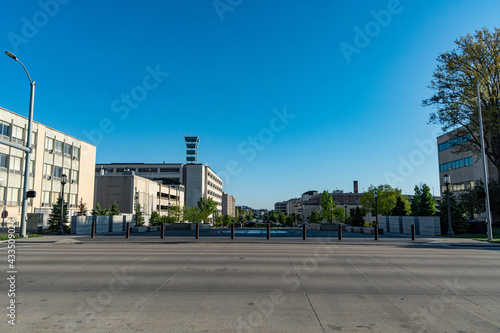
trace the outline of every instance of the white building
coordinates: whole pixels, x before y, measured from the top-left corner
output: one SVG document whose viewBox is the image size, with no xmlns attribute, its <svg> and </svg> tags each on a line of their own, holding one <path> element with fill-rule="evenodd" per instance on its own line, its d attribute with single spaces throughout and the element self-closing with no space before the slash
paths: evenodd
<svg viewBox="0 0 500 333">
<path fill-rule="evenodd" d="M 64 200 L 69 203 L 70 216 L 76 208 L 81 198 L 84 203 L 91 204 L 94 200 L 94 173 L 96 153 L 96 147 L 69 135 L 33 121 L 31 146 L 30 189 L 36 191 L 36 197 L 28 201 L 28 213 L 40 212 L 47 215 L 61 194 L 61 174 L 67 174 L 68 182 L 64 188 Z M 0 200 L 10 216 L 19 226 L 22 204 L 24 175 L 25 153 L 18 149 L 0 144 Z M 0 107 L 0 138 L 12 142 L 26 146 L 28 119 L 11 111 Z"/>
</svg>

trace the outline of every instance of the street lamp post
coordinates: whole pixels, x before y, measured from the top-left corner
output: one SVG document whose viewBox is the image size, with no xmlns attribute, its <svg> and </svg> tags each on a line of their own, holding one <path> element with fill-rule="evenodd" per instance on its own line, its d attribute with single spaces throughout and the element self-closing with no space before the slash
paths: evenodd
<svg viewBox="0 0 500 333">
<path fill-rule="evenodd" d="M 63 226 L 64 206 L 64 187 L 67 182 L 67 176 L 68 175 L 65 174 L 61 175 L 61 183 L 62 187 L 61 192 L 61 198 L 60 217 L 59 228 L 57 234 L 59 235 L 63 235 L 64 233 Z"/>
<path fill-rule="evenodd" d="M 374 192 L 375 204 L 375 212 L 376 218 L 374 234 L 375 232 L 375 240 L 378 240 L 378 192 L 376 191 Z"/>
<path fill-rule="evenodd" d="M 35 96 L 35 81 L 32 81 L 30 76 L 25 66 L 13 53 L 6 51 L 5 53 L 11 58 L 20 63 L 24 69 L 29 79 L 31 88 L 30 95 L 29 113 L 28 122 L 26 146 L 24 177 L 23 194 L 20 231 L 20 237 L 26 237 L 27 211 L 29 183 L 30 166 L 31 166 L 30 160 L 31 150 L 31 141 L 32 131 L 31 131 L 33 120 L 34 94 Z"/>
<path fill-rule="evenodd" d="M 454 237 L 454 233 L 452 227 L 451 211 L 450 198 L 450 190 L 449 188 L 451 183 L 450 176 L 451 175 L 445 174 L 444 177 L 444 182 L 447 188 L 447 198 L 448 222 L 448 231 L 447 235 L 450 237 Z"/>
<path fill-rule="evenodd" d="M 345 221 L 347 224 L 347 203 L 345 203 Z"/>
</svg>

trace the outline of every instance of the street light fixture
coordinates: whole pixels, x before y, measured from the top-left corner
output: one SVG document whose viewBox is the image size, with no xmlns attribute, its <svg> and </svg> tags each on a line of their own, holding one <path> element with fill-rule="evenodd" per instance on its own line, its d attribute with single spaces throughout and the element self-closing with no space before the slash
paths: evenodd
<svg viewBox="0 0 500 333">
<path fill-rule="evenodd" d="M 32 81 L 30 76 L 25 66 L 12 52 L 6 51 L 7 56 L 20 63 L 24 69 L 29 79 L 31 88 L 30 95 L 29 113 L 28 122 L 26 146 L 24 177 L 23 194 L 20 231 L 20 237 L 26 237 L 27 212 L 29 183 L 30 166 L 31 166 L 30 160 L 31 150 L 31 143 L 33 116 L 34 98 L 36 81 Z"/>
<path fill-rule="evenodd" d="M 452 227 L 451 211 L 450 200 L 450 189 L 449 189 L 451 182 L 450 175 L 446 174 L 444 176 L 444 184 L 446 185 L 447 189 L 447 195 L 448 223 L 448 231 L 447 235 L 450 237 L 454 237 L 454 233 Z"/>
<path fill-rule="evenodd" d="M 56 234 L 60 235 L 64 235 L 63 225 L 64 207 L 64 187 L 67 182 L 67 175 L 65 174 L 64 173 L 61 177 L 61 183 L 62 187 L 61 194 L 61 200 L 60 215 L 60 219 L 58 233 Z"/>
</svg>

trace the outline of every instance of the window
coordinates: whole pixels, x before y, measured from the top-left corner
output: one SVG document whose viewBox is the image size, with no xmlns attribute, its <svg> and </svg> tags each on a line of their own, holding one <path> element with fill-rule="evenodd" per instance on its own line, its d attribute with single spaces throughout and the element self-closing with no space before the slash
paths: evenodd
<svg viewBox="0 0 500 333">
<path fill-rule="evenodd" d="M 179 168 L 160 168 L 160 172 L 179 172 Z"/>
<path fill-rule="evenodd" d="M 71 155 L 72 153 L 72 147 L 71 145 L 66 143 L 65 145 L 64 143 L 64 152 L 65 156 L 69 157 L 73 156 Z"/>
<path fill-rule="evenodd" d="M 70 201 L 69 200 L 70 207 L 76 207 L 77 205 L 77 195 L 75 194 L 71 194 L 69 199 Z"/>
<path fill-rule="evenodd" d="M 10 172 L 16 173 L 19 174 L 21 173 L 21 158 L 13 156 L 11 156 L 10 161 Z"/>
<path fill-rule="evenodd" d="M 80 158 L 80 148 L 76 147 L 73 147 L 73 158 L 77 160 L 81 159 Z"/>
<path fill-rule="evenodd" d="M 5 154 L 0 154 L 0 169 L 5 169 L 5 172 L 8 167 L 8 158 L 9 156 Z"/>
<path fill-rule="evenodd" d="M 139 172 L 147 173 L 152 172 L 157 172 L 157 168 L 139 168 L 138 171 Z"/>
<path fill-rule="evenodd" d="M 464 159 L 464 164 L 465 166 L 469 166 L 473 165 L 473 161 L 472 157 L 469 157 Z"/>
<path fill-rule="evenodd" d="M 441 164 L 440 167 L 440 172 L 443 172 L 449 170 L 451 168 L 451 164 L 449 163 L 443 163 L 445 164 Z"/>
<path fill-rule="evenodd" d="M 36 161 L 32 160 L 30 162 L 30 176 L 33 176 L 35 172 L 35 162 Z"/>
<path fill-rule="evenodd" d="M 60 194 L 56 192 L 52 192 L 52 198 L 51 200 L 52 204 L 56 204 L 58 200 L 58 199 L 60 196 Z"/>
<path fill-rule="evenodd" d="M 71 182 L 74 183 L 78 183 L 78 171 L 74 170 L 72 170 L 71 173 Z"/>
<path fill-rule="evenodd" d="M 53 175 L 55 179 L 60 179 L 60 178 L 62 174 L 62 170 L 63 168 L 58 166 L 54 166 L 53 171 Z"/>
<path fill-rule="evenodd" d="M 23 143 L 24 135 L 24 129 L 18 126 L 16 126 L 14 125 L 12 129 L 12 141 L 22 144 Z"/>
<path fill-rule="evenodd" d="M 62 155 L 63 149 L 63 143 L 61 141 L 57 141 L 56 139 L 55 144 L 55 150 L 56 154 L 58 154 Z"/>
<path fill-rule="evenodd" d="M 36 145 L 37 139 L 36 141 L 37 137 L 37 133 L 36 132 L 32 132 L 31 139 L 31 147 L 35 147 Z"/>
<path fill-rule="evenodd" d="M 7 195 L 7 205 L 19 205 L 19 188 L 8 188 Z"/>
<path fill-rule="evenodd" d="M 41 203 L 42 207 L 46 206 L 50 206 L 50 192 L 48 191 L 42 191 Z"/>
<path fill-rule="evenodd" d="M 49 178 L 52 174 L 52 166 L 49 164 L 44 164 L 43 174 L 44 178 Z"/>
<path fill-rule="evenodd" d="M 46 136 L 45 143 L 45 150 L 48 151 L 53 151 L 54 147 L 54 139 L 47 137 Z"/>
<path fill-rule="evenodd" d="M 0 135 L 2 135 L 6 137 L 9 137 L 10 135 L 10 124 L 3 121 L 0 121 Z"/>
</svg>

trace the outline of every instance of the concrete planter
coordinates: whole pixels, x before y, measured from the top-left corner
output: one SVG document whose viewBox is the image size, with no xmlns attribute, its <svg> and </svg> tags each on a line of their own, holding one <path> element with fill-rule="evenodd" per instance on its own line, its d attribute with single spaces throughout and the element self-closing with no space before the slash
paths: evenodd
<svg viewBox="0 0 500 333">
<path fill-rule="evenodd" d="M 136 233 L 147 232 L 148 231 L 148 227 L 131 227 L 131 231 L 132 233 Z"/>
</svg>

